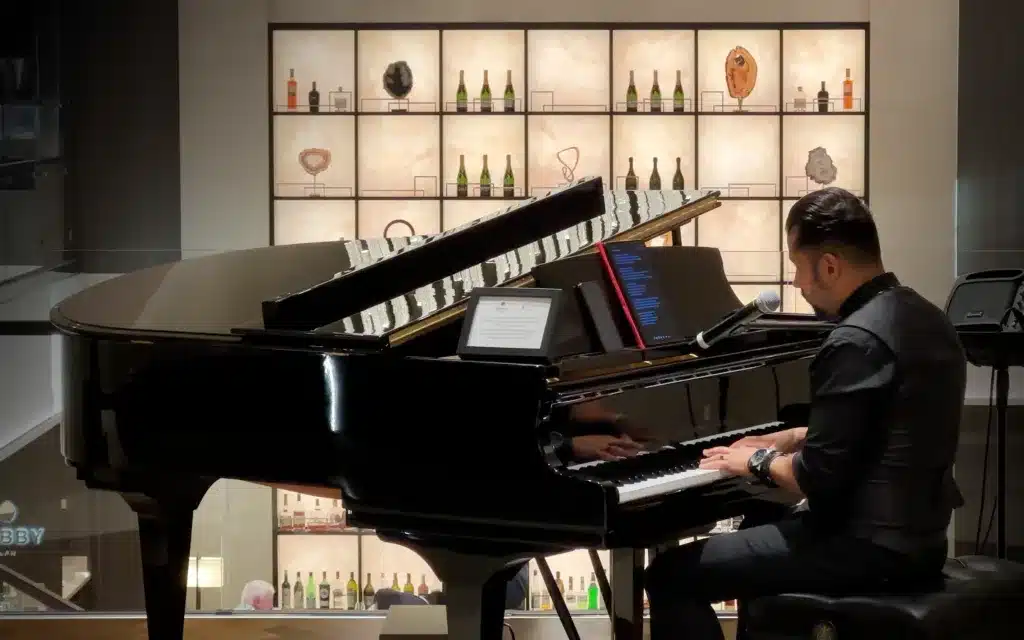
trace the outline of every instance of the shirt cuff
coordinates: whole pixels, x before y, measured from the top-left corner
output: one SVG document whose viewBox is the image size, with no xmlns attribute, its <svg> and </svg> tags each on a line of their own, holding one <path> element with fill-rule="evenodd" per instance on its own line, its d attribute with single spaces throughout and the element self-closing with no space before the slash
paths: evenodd
<svg viewBox="0 0 1024 640">
<path fill-rule="evenodd" d="M 805 464 L 803 462 L 801 450 L 793 454 L 791 459 L 792 471 L 795 481 L 802 494 L 806 497 L 807 493 L 806 484 L 809 478 Z"/>
</svg>

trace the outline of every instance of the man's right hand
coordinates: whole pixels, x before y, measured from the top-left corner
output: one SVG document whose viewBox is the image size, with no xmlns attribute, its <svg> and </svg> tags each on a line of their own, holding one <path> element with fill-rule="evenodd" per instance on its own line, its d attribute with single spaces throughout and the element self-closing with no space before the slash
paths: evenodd
<svg viewBox="0 0 1024 640">
<path fill-rule="evenodd" d="M 572 438 L 572 449 L 574 458 L 588 460 L 614 460 L 637 455 L 642 449 L 641 445 L 627 436 L 595 435 L 586 435 Z"/>
<path fill-rule="evenodd" d="M 802 445 L 806 437 L 807 427 L 796 427 L 774 433 L 755 436 L 746 436 L 729 445 L 734 448 L 742 447 L 773 448 L 783 454 L 792 453 L 798 450 Z"/>
</svg>

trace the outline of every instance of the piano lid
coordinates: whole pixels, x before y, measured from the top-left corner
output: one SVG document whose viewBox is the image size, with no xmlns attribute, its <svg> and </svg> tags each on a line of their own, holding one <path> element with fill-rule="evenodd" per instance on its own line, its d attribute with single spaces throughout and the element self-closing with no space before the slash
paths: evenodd
<svg viewBox="0 0 1024 640">
<path fill-rule="evenodd" d="M 527 286 L 533 281 L 528 277 L 533 268 L 565 257 L 593 250 L 596 242 L 612 240 L 648 240 L 685 223 L 703 213 L 719 206 L 716 192 L 705 195 L 675 191 L 606 191 L 604 195 L 604 211 L 598 215 L 456 272 L 316 329 L 315 333 L 330 337 L 335 344 L 348 338 L 362 346 L 376 342 L 383 346 L 400 344 L 420 333 L 460 316 L 471 290 L 478 287 Z"/>
</svg>

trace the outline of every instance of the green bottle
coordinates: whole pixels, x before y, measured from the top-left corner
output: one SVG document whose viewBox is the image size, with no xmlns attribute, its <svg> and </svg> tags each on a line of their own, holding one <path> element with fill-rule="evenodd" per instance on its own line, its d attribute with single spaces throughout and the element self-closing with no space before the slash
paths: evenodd
<svg viewBox="0 0 1024 640">
<path fill-rule="evenodd" d="M 588 598 L 587 607 L 590 610 L 597 610 L 599 607 L 599 590 L 596 581 L 595 573 L 592 573 L 587 591 Z"/>
<path fill-rule="evenodd" d="M 514 187 L 515 185 L 514 176 L 511 165 L 511 154 L 506 154 L 506 167 L 503 179 L 503 198 L 514 198 Z"/>
<path fill-rule="evenodd" d="M 305 608 L 310 609 L 316 609 L 317 605 L 318 593 L 312 571 L 309 574 L 305 591 Z"/>
<path fill-rule="evenodd" d="M 459 169 L 457 175 L 457 197 L 464 198 L 468 196 L 468 178 L 464 163 L 464 155 L 460 154 Z"/>
<path fill-rule="evenodd" d="M 507 70 L 506 86 L 504 92 L 504 112 L 515 112 L 515 92 L 513 87 L 511 70 Z"/>
<path fill-rule="evenodd" d="M 681 82 L 681 70 L 677 70 L 676 75 L 676 82 L 673 94 L 673 112 L 685 112 L 685 107 L 684 94 Z"/>
<path fill-rule="evenodd" d="M 488 157 L 485 153 L 483 156 L 483 167 L 480 176 L 480 197 L 491 197 L 491 177 L 488 166 Z"/>
<path fill-rule="evenodd" d="M 626 93 L 626 112 L 637 112 L 638 95 L 634 80 L 634 71 L 630 69 L 629 76 L 629 84 Z"/>
<path fill-rule="evenodd" d="M 660 113 L 662 110 L 662 98 L 660 88 L 658 81 L 658 73 L 656 69 L 653 73 L 653 82 L 650 94 L 651 112 L 656 113 Z"/>
<path fill-rule="evenodd" d="M 480 94 L 480 112 L 488 112 L 488 113 L 492 111 L 492 95 L 488 79 L 488 71 L 484 69 L 484 79 Z"/>
<path fill-rule="evenodd" d="M 459 82 L 456 94 L 456 112 L 466 112 L 468 107 L 468 94 L 464 80 L 464 70 L 459 70 Z"/>
</svg>

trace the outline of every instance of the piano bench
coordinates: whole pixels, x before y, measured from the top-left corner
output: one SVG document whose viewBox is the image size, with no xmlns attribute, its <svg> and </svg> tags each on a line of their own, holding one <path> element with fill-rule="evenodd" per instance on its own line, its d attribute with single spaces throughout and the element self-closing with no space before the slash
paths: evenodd
<svg viewBox="0 0 1024 640">
<path fill-rule="evenodd" d="M 844 640 L 848 638 L 875 640 L 902 638 L 917 640 L 987 640 L 1017 636 L 1024 603 L 1024 564 L 980 556 L 963 556 L 947 562 L 943 579 L 933 590 L 914 593 L 894 592 L 875 595 L 836 597 L 791 593 L 748 600 L 746 607 L 746 640 Z"/>
</svg>

